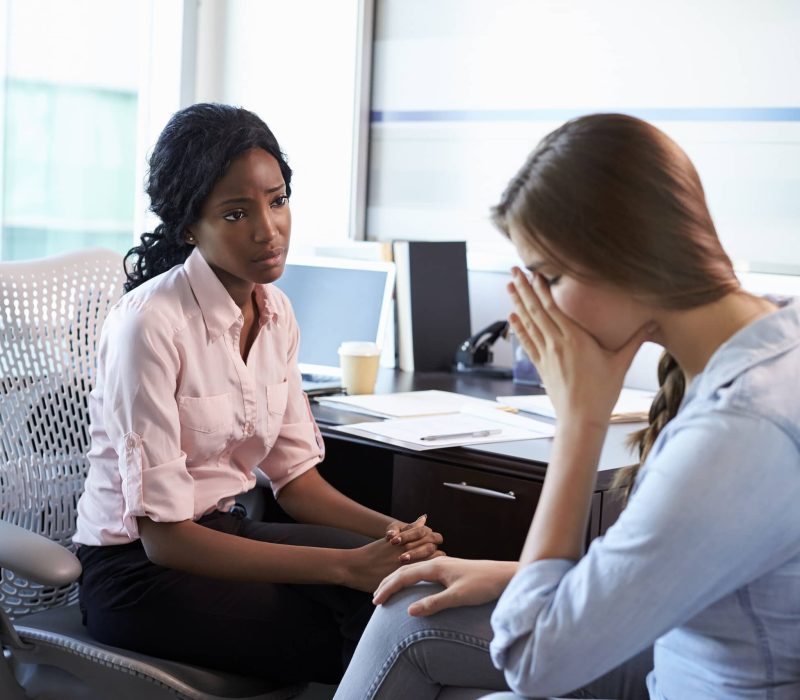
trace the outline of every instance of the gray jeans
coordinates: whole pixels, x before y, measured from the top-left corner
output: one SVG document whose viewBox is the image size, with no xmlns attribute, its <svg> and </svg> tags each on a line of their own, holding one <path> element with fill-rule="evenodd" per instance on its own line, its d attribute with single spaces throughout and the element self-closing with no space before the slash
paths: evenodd
<svg viewBox="0 0 800 700">
<path fill-rule="evenodd" d="M 431 584 L 419 584 L 397 594 L 387 603 L 377 608 L 366 629 L 336 693 L 334 700 L 389 700 L 413 698 L 417 700 L 475 700 L 495 691 L 508 691 L 502 672 L 493 667 L 489 654 L 489 644 L 493 636 L 489 620 L 494 604 L 480 606 L 449 609 L 429 617 L 416 618 L 408 615 L 407 608 L 415 600 L 441 589 Z M 645 700 L 648 696 L 644 679 L 652 667 L 652 649 L 648 649 L 618 668 L 566 697 L 575 698 L 606 698 L 616 700 Z M 519 697 L 508 692 L 490 696 L 495 700 Z"/>
</svg>

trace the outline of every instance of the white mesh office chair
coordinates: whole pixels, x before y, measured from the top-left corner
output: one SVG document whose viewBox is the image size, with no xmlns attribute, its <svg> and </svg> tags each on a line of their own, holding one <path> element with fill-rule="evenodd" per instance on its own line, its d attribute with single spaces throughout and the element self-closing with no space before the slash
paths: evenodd
<svg viewBox="0 0 800 700">
<path fill-rule="evenodd" d="M 0 646 L 0 697 L 10 700 L 86 698 L 132 700 L 162 698 L 280 700 L 297 696 L 304 686 L 280 687 L 262 679 L 252 679 L 155 658 L 96 643 L 86 633 L 76 601 L 80 563 L 71 550 L 76 520 L 76 506 L 88 469 L 88 396 L 94 383 L 96 348 L 104 318 L 121 293 L 124 275 L 121 255 L 97 249 L 29 262 L 0 263 Z"/>
</svg>

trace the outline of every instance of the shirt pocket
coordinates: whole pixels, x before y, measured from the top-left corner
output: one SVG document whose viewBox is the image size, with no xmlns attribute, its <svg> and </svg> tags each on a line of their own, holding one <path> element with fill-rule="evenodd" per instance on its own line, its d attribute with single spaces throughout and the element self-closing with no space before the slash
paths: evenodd
<svg viewBox="0 0 800 700">
<path fill-rule="evenodd" d="M 230 393 L 202 397 L 180 396 L 178 402 L 179 416 L 181 427 L 181 447 L 187 456 L 187 463 L 206 460 L 223 451 L 232 433 L 233 418 Z"/>
<path fill-rule="evenodd" d="M 288 382 L 285 381 L 278 384 L 267 385 L 266 389 L 267 397 L 267 442 L 269 446 L 273 446 L 277 439 L 284 421 L 288 400 Z"/>
</svg>

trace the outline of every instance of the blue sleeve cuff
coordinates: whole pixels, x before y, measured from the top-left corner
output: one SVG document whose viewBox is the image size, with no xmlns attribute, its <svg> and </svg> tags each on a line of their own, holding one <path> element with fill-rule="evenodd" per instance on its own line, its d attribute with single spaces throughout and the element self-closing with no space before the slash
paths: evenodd
<svg viewBox="0 0 800 700">
<path fill-rule="evenodd" d="M 539 612 L 549 604 L 561 580 L 576 564 L 574 560 L 560 559 L 546 559 L 534 562 L 519 570 L 508 585 L 500 598 L 491 618 L 494 637 L 489 648 L 494 665 L 499 669 L 504 669 L 508 649 L 521 637 L 529 634 L 534 629 Z"/>
</svg>

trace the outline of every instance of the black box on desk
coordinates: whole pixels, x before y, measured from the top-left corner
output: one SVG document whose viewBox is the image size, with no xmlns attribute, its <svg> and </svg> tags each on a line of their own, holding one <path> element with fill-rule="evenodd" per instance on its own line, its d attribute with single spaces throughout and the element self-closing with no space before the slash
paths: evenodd
<svg viewBox="0 0 800 700">
<path fill-rule="evenodd" d="M 446 242 L 422 241 L 394 241 L 393 252 L 396 269 L 396 304 L 398 367 L 405 371 L 442 371 L 452 369 L 456 349 L 471 335 L 466 248 L 465 241 Z"/>
</svg>

